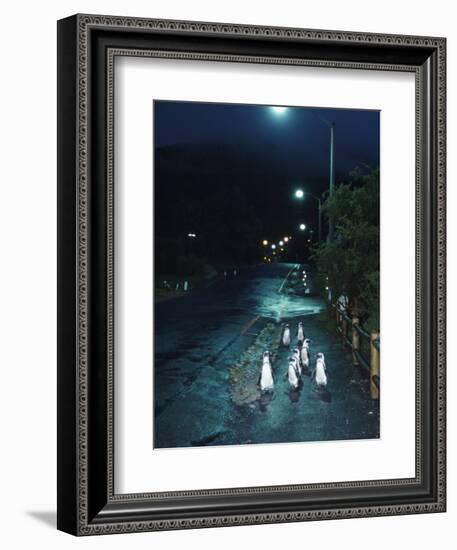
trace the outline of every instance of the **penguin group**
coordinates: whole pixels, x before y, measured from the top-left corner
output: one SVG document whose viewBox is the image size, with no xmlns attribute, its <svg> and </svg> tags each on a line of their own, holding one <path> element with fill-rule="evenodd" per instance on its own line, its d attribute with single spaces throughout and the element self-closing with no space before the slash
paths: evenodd
<svg viewBox="0 0 457 550">
<path fill-rule="evenodd" d="M 299 322 L 297 327 L 296 336 L 296 347 L 292 350 L 292 354 L 288 360 L 288 367 L 285 376 L 292 390 L 297 390 L 302 383 L 302 374 L 310 375 L 315 384 L 317 389 L 325 389 L 328 382 L 328 377 L 324 354 L 320 352 L 316 354 L 315 359 L 316 359 L 314 369 L 310 370 L 311 354 L 310 350 L 311 338 L 306 338 L 303 323 Z M 262 364 L 258 380 L 258 384 L 262 392 L 272 391 L 275 385 L 271 361 L 271 355 L 268 350 L 263 353 L 262 360 Z M 281 345 L 289 350 L 292 341 L 290 324 L 285 324 L 282 331 L 281 338 Z"/>
</svg>

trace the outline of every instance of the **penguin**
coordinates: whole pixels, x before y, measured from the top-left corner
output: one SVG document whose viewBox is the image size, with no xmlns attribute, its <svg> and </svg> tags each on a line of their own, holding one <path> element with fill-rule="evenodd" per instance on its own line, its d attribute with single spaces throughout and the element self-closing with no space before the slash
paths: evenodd
<svg viewBox="0 0 457 550">
<path fill-rule="evenodd" d="M 309 345 L 312 341 L 308 338 L 305 338 L 300 353 L 300 357 L 303 369 L 308 370 L 309 368 Z"/>
<path fill-rule="evenodd" d="M 304 340 L 305 336 L 304 335 L 303 323 L 301 322 L 298 323 L 297 334 L 297 340 L 298 344 L 302 344 Z"/>
<path fill-rule="evenodd" d="M 297 376 L 301 376 L 302 372 L 302 367 L 300 354 L 300 350 L 297 348 L 296 347 L 293 351 L 293 358 L 294 356 L 296 362 L 296 366 Z"/>
<path fill-rule="evenodd" d="M 272 370 L 270 360 L 270 354 L 267 350 L 263 354 L 261 371 L 259 375 L 258 381 L 258 385 L 260 386 L 261 391 L 266 391 L 274 389 L 274 379 L 272 374 Z"/>
<path fill-rule="evenodd" d="M 325 362 L 325 358 L 323 353 L 318 353 L 316 356 L 316 364 L 315 368 L 313 372 L 313 377 L 317 386 L 323 388 L 327 386 L 328 379 L 326 366 Z"/>
<path fill-rule="evenodd" d="M 299 379 L 297 375 L 297 371 L 296 362 L 295 360 L 292 356 L 289 360 L 288 369 L 286 376 L 291 387 L 295 389 L 297 389 L 299 385 Z"/>
<path fill-rule="evenodd" d="M 286 347 L 289 347 L 291 342 L 291 334 L 290 329 L 288 324 L 286 324 L 283 331 L 282 338 L 282 345 Z"/>
</svg>

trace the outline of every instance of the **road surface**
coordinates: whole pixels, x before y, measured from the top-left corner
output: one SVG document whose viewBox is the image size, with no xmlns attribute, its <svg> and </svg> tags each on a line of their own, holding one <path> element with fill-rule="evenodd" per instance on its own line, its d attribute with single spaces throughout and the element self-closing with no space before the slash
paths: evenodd
<svg viewBox="0 0 457 550">
<path fill-rule="evenodd" d="M 154 448 L 164 448 L 209 445 L 223 445 L 367 438 L 379 437 L 379 405 L 370 399 L 367 378 L 352 366 L 351 357 L 338 338 L 326 325 L 320 312 L 325 307 L 321 299 L 287 294 L 285 281 L 293 265 L 280 263 L 238 269 L 238 276 L 215 281 L 183 297 L 158 303 L 155 307 L 154 434 Z M 275 391 L 243 405 L 233 401 L 230 372 L 247 350 L 255 351 L 259 333 L 267 325 L 289 322 L 293 327 L 299 320 L 303 321 L 307 337 L 312 339 L 312 353 L 325 352 L 329 376 L 328 392 L 316 392 L 309 377 L 303 377 L 303 387 L 298 391 L 290 391 L 285 375 L 290 350 L 279 348 L 273 365 L 275 380 Z M 271 345 L 278 347 L 276 338 Z"/>
</svg>

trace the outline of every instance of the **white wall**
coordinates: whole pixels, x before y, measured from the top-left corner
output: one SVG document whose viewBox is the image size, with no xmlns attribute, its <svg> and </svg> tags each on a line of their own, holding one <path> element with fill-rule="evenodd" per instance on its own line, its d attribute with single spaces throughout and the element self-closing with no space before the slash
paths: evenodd
<svg viewBox="0 0 457 550">
<path fill-rule="evenodd" d="M 417 549 L 428 548 L 454 534 L 457 517 L 456 455 L 457 431 L 457 409 L 452 398 L 457 379 L 454 368 L 457 357 L 452 345 L 449 350 L 448 396 L 449 502 L 447 514 L 246 527 L 94 538 L 79 540 L 55 531 L 55 509 L 56 319 L 56 183 L 55 179 L 56 119 L 56 20 L 76 12 L 97 13 L 365 31 L 448 36 L 448 141 L 449 159 L 448 182 L 455 180 L 456 120 L 457 34 L 451 1 L 393 0 L 374 2 L 352 0 L 312 2 L 245 0 L 168 0 L 164 2 L 100 0 L 74 2 L 63 0 L 43 2 L 19 1 L 3 5 L 1 38 L 2 44 L 0 121 L 1 181 L 0 221 L 1 249 L 0 288 L 1 380 L 0 384 L 1 452 L 0 502 L 2 523 L 0 538 L 5 548 L 26 548 L 35 543 L 44 548 L 74 548 L 77 544 L 93 548 L 145 548 L 154 545 L 164 548 L 184 546 L 188 549 L 258 545 L 269 549 L 286 544 L 327 548 L 331 546 L 378 549 L 404 544 Z M 449 185 L 449 281 L 455 281 L 457 273 L 456 216 L 452 219 L 457 203 L 455 186 Z M 449 341 L 453 338 L 457 328 L 455 288 L 449 288 Z"/>
</svg>

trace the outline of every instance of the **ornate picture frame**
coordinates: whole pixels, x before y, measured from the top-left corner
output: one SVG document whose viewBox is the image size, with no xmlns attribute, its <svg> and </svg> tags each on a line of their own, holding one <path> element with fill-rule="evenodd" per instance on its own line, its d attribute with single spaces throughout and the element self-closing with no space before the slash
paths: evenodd
<svg viewBox="0 0 457 550">
<path fill-rule="evenodd" d="M 300 29 L 79 14 L 58 21 L 58 465 L 58 529 L 76 535 L 101 534 L 421 513 L 446 511 L 445 448 L 445 190 L 446 166 L 446 42 L 444 38 Z M 387 70 L 414 73 L 416 96 L 416 439 L 416 477 L 403 479 L 253 487 L 153 493 L 116 494 L 114 484 L 113 420 L 114 400 L 113 346 L 114 340 L 113 179 L 114 58 L 125 55 L 188 60 L 298 65 L 317 67 Z"/>
</svg>

